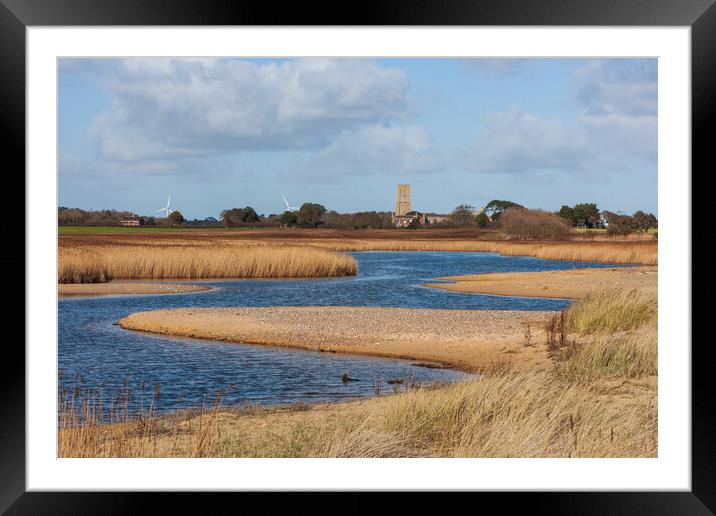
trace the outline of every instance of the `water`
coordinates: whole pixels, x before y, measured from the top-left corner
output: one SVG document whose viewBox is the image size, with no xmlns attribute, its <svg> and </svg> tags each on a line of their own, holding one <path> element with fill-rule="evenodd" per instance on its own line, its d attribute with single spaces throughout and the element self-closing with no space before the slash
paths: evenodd
<svg viewBox="0 0 716 516">
<path fill-rule="evenodd" d="M 559 310 L 568 305 L 569 301 L 454 293 L 420 286 L 435 277 L 488 272 L 538 271 L 613 266 L 609 264 L 551 261 L 528 257 L 506 257 L 491 253 L 395 252 L 354 252 L 360 268 L 359 276 L 347 278 L 303 280 L 249 280 L 193 283 L 211 285 L 216 290 L 190 294 L 63 299 L 59 303 L 59 353 L 60 387 L 71 388 L 80 379 L 83 385 L 103 387 L 105 394 L 120 390 L 126 382 L 136 389 L 142 384 L 148 385 L 147 398 L 151 398 L 151 386 L 158 383 L 160 390 L 157 409 L 161 412 L 212 402 L 217 391 L 228 389 L 223 404 L 242 403 L 275 404 L 334 401 L 375 395 L 374 386 L 377 382 L 385 392 L 393 388 L 385 381 L 402 378 L 417 382 L 452 381 L 465 376 L 455 371 L 418 367 L 408 361 L 311 352 L 261 346 L 228 344 L 200 340 L 162 337 L 124 330 L 112 323 L 134 312 L 179 307 L 276 306 L 334 305 L 418 308 L 470 309 Z M 345 372 L 361 381 L 342 383 L 342 377 Z"/>
</svg>

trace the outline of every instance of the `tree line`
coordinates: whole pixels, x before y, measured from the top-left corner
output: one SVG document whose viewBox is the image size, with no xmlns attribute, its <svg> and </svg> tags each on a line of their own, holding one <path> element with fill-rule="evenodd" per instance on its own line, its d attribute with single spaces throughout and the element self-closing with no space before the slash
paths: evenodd
<svg viewBox="0 0 716 516">
<path fill-rule="evenodd" d="M 188 220 L 178 211 L 171 212 L 168 217 L 141 216 L 129 211 L 108 210 L 88 211 L 76 208 L 59 207 L 58 212 L 58 224 L 62 226 L 74 225 L 99 226 L 117 226 L 127 219 L 137 219 L 140 225 L 149 226 L 220 227 L 289 227 L 347 229 L 373 229 L 394 228 L 392 212 L 367 211 L 352 213 L 339 213 L 318 203 L 306 202 L 296 211 L 287 210 L 279 214 L 259 215 L 252 206 L 222 210 L 219 220 L 211 218 Z M 547 224 L 547 220 L 543 215 L 552 217 L 561 224 L 572 228 L 605 229 L 609 234 L 623 235 L 635 232 L 644 232 L 658 228 L 658 220 L 653 214 L 642 211 L 629 215 L 599 209 L 596 203 L 578 203 L 573 206 L 563 205 L 557 213 L 529 209 L 514 201 L 494 199 L 479 210 L 468 204 L 457 205 L 448 216 L 427 216 L 429 223 L 425 225 L 411 224 L 408 228 L 422 227 L 433 228 L 463 228 L 472 227 L 485 229 L 506 227 L 503 217 L 506 213 L 511 213 L 510 227 L 515 231 L 519 231 L 519 224 L 528 225 L 529 220 L 536 220 L 535 216 L 530 219 L 524 213 L 539 213 L 544 223 L 555 229 L 556 224 Z"/>
</svg>

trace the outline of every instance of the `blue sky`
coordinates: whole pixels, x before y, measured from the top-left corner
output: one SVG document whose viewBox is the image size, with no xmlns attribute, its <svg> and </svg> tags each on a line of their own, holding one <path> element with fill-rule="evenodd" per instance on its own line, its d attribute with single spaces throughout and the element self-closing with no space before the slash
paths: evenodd
<svg viewBox="0 0 716 516">
<path fill-rule="evenodd" d="M 295 207 L 310 200 L 341 212 L 393 209 L 396 183 L 411 183 L 415 210 L 447 213 L 460 203 L 479 207 L 494 198 L 514 201 L 529 207 L 556 210 L 563 204 L 594 201 L 603 209 L 631 213 L 640 209 L 657 214 L 657 59 L 200 59 L 132 58 L 128 59 L 61 59 L 59 67 L 59 205 L 87 209 L 123 209 L 146 215 L 163 206 L 171 193 L 173 206 L 189 218 L 217 217 L 222 209 L 249 205 L 266 215 L 283 211 L 282 192 Z"/>
</svg>

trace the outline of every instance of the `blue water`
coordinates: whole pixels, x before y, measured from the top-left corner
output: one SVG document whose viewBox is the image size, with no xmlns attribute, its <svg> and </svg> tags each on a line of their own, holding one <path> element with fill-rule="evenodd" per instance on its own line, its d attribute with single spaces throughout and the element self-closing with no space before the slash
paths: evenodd
<svg viewBox="0 0 716 516">
<path fill-rule="evenodd" d="M 614 267 L 609 264 L 551 261 L 528 257 L 506 257 L 491 253 L 397 252 L 353 252 L 361 270 L 357 277 L 310 280 L 248 280 L 192 283 L 211 285 L 216 290 L 190 294 L 63 299 L 59 303 L 59 355 L 60 389 L 70 389 L 77 384 L 102 388 L 105 393 L 119 392 L 126 383 L 134 390 L 133 402 L 139 402 L 142 384 L 146 386 L 145 398 L 151 398 L 152 385 L 159 384 L 158 412 L 197 406 L 213 400 L 217 392 L 224 391 L 223 403 L 276 404 L 333 401 L 374 395 L 376 383 L 385 391 L 392 389 L 386 381 L 401 378 L 414 382 L 451 381 L 465 376 L 459 372 L 415 366 L 409 361 L 351 356 L 248 345 L 226 344 L 199 340 L 161 337 L 124 330 L 112 323 L 134 312 L 181 307 L 346 305 L 353 306 L 464 309 L 558 310 L 568 305 L 569 301 L 454 293 L 420 286 L 435 277 L 489 272 L 557 270 L 584 267 Z M 361 381 L 342 383 L 342 377 L 345 372 Z"/>
</svg>

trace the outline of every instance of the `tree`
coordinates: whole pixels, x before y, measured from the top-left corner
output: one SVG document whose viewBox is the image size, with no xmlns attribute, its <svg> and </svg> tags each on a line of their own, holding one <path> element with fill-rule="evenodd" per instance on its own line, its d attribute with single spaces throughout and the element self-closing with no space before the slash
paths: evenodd
<svg viewBox="0 0 716 516">
<path fill-rule="evenodd" d="M 297 217 L 296 213 L 286 210 L 280 217 L 280 221 L 282 225 L 289 226 L 295 226 L 297 223 Z"/>
<path fill-rule="evenodd" d="M 297 217 L 298 225 L 299 223 L 302 227 L 311 228 L 315 228 L 323 222 L 321 217 L 326 213 L 326 209 L 323 205 L 315 203 L 304 203 L 299 210 Z"/>
<path fill-rule="evenodd" d="M 594 203 L 579 203 L 581 204 L 576 204 L 573 210 L 573 225 L 577 227 L 590 228 L 594 228 L 599 226 L 601 222 L 599 211 L 597 205 Z"/>
<path fill-rule="evenodd" d="M 475 223 L 474 207 L 468 204 L 461 204 L 456 207 L 449 216 L 450 222 L 458 226 L 466 226 L 471 225 Z"/>
<path fill-rule="evenodd" d="M 487 214 L 490 219 L 494 221 L 498 220 L 504 211 L 510 208 L 515 208 L 524 209 L 524 206 L 511 201 L 501 200 L 491 200 L 485 207 L 483 211 Z"/>
<path fill-rule="evenodd" d="M 178 211 L 172 211 L 167 218 L 169 223 L 172 225 L 181 225 L 184 221 L 185 220 L 182 214 Z"/>
<path fill-rule="evenodd" d="M 244 208 L 234 208 L 227 210 L 221 211 L 222 223 L 227 227 L 233 227 L 256 222 L 259 220 L 258 216 L 252 207 L 246 207 Z"/>
<path fill-rule="evenodd" d="M 562 206 L 558 214 L 561 217 L 568 221 L 573 227 L 586 228 L 597 228 L 602 226 L 599 209 L 595 203 L 578 203 L 573 208 L 566 205 Z"/>
<path fill-rule="evenodd" d="M 627 235 L 637 230 L 638 228 L 633 217 L 626 215 L 620 215 L 609 212 L 604 212 L 608 221 L 607 233 L 611 235 Z"/>
<path fill-rule="evenodd" d="M 567 205 L 562 205 L 558 213 L 559 216 L 566 220 L 569 224 L 574 226 L 574 209 Z"/>
<path fill-rule="evenodd" d="M 511 208 L 505 211 L 500 218 L 500 227 L 503 233 L 512 237 L 525 239 L 546 240 L 557 240 L 569 237 L 571 229 L 568 223 L 561 217 L 554 214 L 538 210 L 531 210 Z"/>
<path fill-rule="evenodd" d="M 352 215 L 353 228 L 357 229 L 378 229 L 384 227 L 384 219 L 376 211 L 371 211 L 369 212 L 358 212 Z"/>
<path fill-rule="evenodd" d="M 150 225 L 155 226 L 156 224 L 156 220 L 155 218 L 150 216 L 150 217 L 147 218 L 145 222 L 145 225 Z"/>
<path fill-rule="evenodd" d="M 634 223 L 639 231 L 646 232 L 650 229 L 654 229 L 658 228 L 658 221 L 656 217 L 651 213 L 646 213 L 640 210 L 633 214 Z"/>
<path fill-rule="evenodd" d="M 489 217 L 483 211 L 476 215 L 475 219 L 478 226 L 478 227 L 483 228 L 487 227 L 489 223 Z"/>
</svg>

